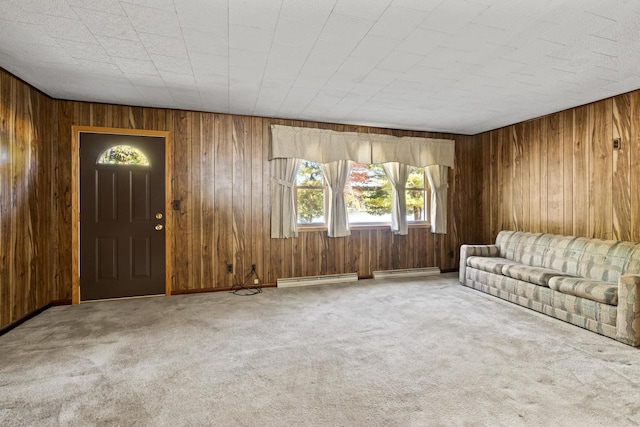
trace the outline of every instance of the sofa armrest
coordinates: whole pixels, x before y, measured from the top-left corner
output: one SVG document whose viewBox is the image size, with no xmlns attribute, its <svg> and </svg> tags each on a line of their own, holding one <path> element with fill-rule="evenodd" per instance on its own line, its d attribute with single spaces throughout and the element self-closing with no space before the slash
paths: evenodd
<svg viewBox="0 0 640 427">
<path fill-rule="evenodd" d="M 459 283 L 465 283 L 465 274 L 467 259 L 468 257 L 473 256 L 495 257 L 499 256 L 499 247 L 496 245 L 469 245 L 463 244 L 460 249 Z"/>
<path fill-rule="evenodd" d="M 616 333 L 617 339 L 628 344 L 636 347 L 640 346 L 640 275 L 626 275 L 619 278 L 618 289 L 618 310 L 616 327 L 617 329 Z"/>
</svg>

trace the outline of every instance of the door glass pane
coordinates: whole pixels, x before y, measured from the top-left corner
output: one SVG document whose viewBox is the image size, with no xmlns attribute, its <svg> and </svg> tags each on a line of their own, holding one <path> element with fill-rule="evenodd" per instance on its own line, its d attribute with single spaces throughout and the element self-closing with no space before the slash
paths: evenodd
<svg viewBox="0 0 640 427">
<path fill-rule="evenodd" d="M 99 155 L 96 164 L 111 164 L 132 165 L 149 166 L 150 163 L 146 155 L 140 150 L 134 147 L 127 145 L 116 145 L 118 146 L 113 146 L 104 151 Z"/>
</svg>

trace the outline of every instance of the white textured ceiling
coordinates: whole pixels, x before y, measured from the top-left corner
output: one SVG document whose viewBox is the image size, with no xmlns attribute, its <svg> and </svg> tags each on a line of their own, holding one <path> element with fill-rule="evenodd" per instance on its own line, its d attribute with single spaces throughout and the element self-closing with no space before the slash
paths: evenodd
<svg viewBox="0 0 640 427">
<path fill-rule="evenodd" d="M 0 0 L 0 66 L 55 98 L 173 108 L 400 128 L 473 134 L 640 88 L 640 0 L 147 0 Z"/>
</svg>

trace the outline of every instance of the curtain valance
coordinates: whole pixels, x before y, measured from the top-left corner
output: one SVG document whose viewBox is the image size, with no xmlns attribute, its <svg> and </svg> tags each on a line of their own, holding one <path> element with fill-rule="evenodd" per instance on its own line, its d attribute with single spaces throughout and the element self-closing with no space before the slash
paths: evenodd
<svg viewBox="0 0 640 427">
<path fill-rule="evenodd" d="M 455 147 L 455 140 L 412 137 L 398 137 L 390 135 L 357 133 L 353 132 L 339 132 L 330 130 L 271 125 L 272 137 L 270 159 L 281 158 L 292 158 L 303 159 L 320 163 L 327 163 L 340 160 L 351 160 L 355 162 L 367 164 L 393 162 L 397 162 L 416 167 L 435 165 L 454 167 Z"/>
</svg>

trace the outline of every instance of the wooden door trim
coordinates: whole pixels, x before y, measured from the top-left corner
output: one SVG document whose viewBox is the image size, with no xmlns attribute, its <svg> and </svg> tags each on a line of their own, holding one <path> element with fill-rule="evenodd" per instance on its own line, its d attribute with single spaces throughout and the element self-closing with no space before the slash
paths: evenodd
<svg viewBox="0 0 640 427">
<path fill-rule="evenodd" d="M 80 216 L 79 206 L 80 199 L 79 186 L 80 174 L 79 155 L 80 133 L 92 133 L 157 137 L 163 137 L 165 142 L 165 252 L 165 295 L 171 295 L 173 274 L 172 269 L 172 224 L 171 187 L 172 177 L 171 136 L 169 131 L 144 130 L 74 125 L 72 129 L 71 154 L 71 207 L 72 237 L 72 304 L 80 303 L 79 283 L 80 279 L 80 261 L 79 257 L 80 247 Z"/>
</svg>

